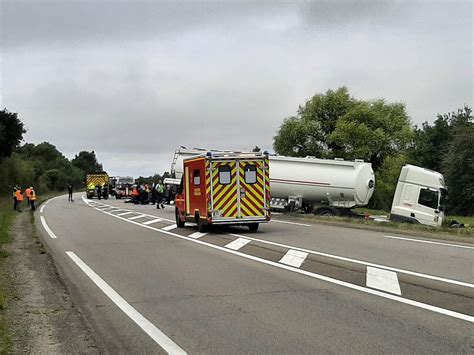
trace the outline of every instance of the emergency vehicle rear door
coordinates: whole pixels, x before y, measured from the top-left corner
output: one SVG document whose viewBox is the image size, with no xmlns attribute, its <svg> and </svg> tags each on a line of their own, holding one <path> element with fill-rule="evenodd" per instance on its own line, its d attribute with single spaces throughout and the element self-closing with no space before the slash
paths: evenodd
<svg viewBox="0 0 474 355">
<path fill-rule="evenodd" d="M 265 196 L 266 195 L 265 188 L 265 180 L 266 173 L 265 168 L 265 164 L 263 160 L 239 160 L 239 193 L 240 205 L 239 218 L 256 217 L 260 217 L 265 216 L 266 201 Z"/>
<path fill-rule="evenodd" d="M 239 213 L 238 202 L 238 190 L 237 169 L 238 163 L 234 160 L 227 161 L 212 161 L 212 173 L 211 184 L 208 185 L 210 189 L 209 193 L 211 196 L 211 206 L 213 213 L 213 218 L 216 220 L 227 220 L 236 219 Z"/>
</svg>

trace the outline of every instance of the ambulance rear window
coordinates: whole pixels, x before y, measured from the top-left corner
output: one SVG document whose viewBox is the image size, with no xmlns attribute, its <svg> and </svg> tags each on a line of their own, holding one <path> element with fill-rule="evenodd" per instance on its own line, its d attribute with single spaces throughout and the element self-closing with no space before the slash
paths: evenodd
<svg viewBox="0 0 474 355">
<path fill-rule="evenodd" d="M 193 174 L 194 178 L 193 177 L 194 185 L 200 185 L 200 170 L 194 170 Z"/>
<path fill-rule="evenodd" d="M 227 165 L 223 165 L 225 166 L 220 166 L 218 172 L 219 170 L 219 183 L 222 185 L 226 185 L 231 183 L 231 167 Z"/>
<path fill-rule="evenodd" d="M 257 175 L 256 166 L 251 164 L 249 164 L 244 167 L 245 177 L 245 182 L 248 184 L 255 184 L 257 181 Z"/>
</svg>

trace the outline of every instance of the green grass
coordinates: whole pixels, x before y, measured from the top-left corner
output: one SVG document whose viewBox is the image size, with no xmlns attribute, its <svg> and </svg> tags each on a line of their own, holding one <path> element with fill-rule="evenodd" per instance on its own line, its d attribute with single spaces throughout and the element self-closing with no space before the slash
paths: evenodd
<svg viewBox="0 0 474 355">
<path fill-rule="evenodd" d="M 8 293 L 10 292 L 7 276 L 4 269 L 5 259 L 9 255 L 5 248 L 5 244 L 11 240 L 9 233 L 9 228 L 12 222 L 16 212 L 13 209 L 13 202 L 11 198 L 1 197 L 0 200 L 0 354 L 9 353 L 12 345 L 5 313 L 5 307 L 7 307 L 6 299 L 8 298 Z"/>
<path fill-rule="evenodd" d="M 455 220 L 466 225 L 464 226 L 468 228 L 474 227 L 474 216 L 463 216 L 451 215 L 447 215 L 446 218 L 447 223 L 448 223 L 453 220 Z M 386 215 L 388 216 L 390 212 L 389 211 L 372 209 L 364 208 L 355 208 L 354 211 L 362 214 L 367 213 L 371 215 Z"/>
<path fill-rule="evenodd" d="M 412 224 L 391 222 L 389 223 L 377 222 L 361 218 L 339 217 L 331 217 L 315 216 L 310 214 L 306 215 L 296 214 L 286 214 L 287 217 L 292 218 L 303 219 L 323 224 L 332 225 L 338 225 L 361 229 L 404 234 L 440 239 L 453 240 L 470 243 L 474 242 L 474 217 L 454 216 L 447 216 L 447 221 L 456 220 L 461 223 L 465 223 L 465 228 L 450 228 L 448 223 L 439 228 L 418 224 Z M 388 211 L 363 208 L 358 208 L 353 211 L 362 214 L 367 213 L 371 215 L 389 215 Z"/>
</svg>

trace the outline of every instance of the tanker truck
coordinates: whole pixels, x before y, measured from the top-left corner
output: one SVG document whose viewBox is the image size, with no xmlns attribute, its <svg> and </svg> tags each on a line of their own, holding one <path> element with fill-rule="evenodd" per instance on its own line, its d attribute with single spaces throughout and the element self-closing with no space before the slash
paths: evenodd
<svg viewBox="0 0 474 355">
<path fill-rule="evenodd" d="M 374 191 L 375 183 L 375 177 L 370 163 L 366 163 L 361 160 L 352 161 L 321 159 L 311 157 L 301 158 L 270 155 L 270 187 L 271 195 L 270 208 L 278 210 L 312 212 L 319 215 L 332 215 L 351 214 L 351 208 L 367 205 Z M 181 147 L 175 151 L 171 171 L 172 176 L 180 180 L 182 175 L 183 158 L 204 153 L 208 150 L 198 148 L 188 149 Z"/>
</svg>

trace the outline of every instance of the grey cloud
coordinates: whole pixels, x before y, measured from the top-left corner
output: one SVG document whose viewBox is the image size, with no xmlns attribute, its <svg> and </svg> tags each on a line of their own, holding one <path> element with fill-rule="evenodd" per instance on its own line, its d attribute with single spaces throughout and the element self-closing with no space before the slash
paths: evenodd
<svg viewBox="0 0 474 355">
<path fill-rule="evenodd" d="M 269 6 L 264 3 L 210 2 L 206 3 L 194 2 L 116 1 L 42 1 L 34 2 L 26 1 L 6 0 L 3 5 L 3 13 L 2 20 L 4 32 L 4 46 L 13 47 L 31 45 L 45 45 L 52 46 L 57 45 L 80 46 L 87 42 L 97 43 L 114 41 L 119 42 L 124 42 L 128 40 L 141 40 L 152 37 L 160 38 L 185 32 L 197 28 L 212 28 L 217 26 L 225 30 L 230 24 L 245 26 L 245 19 L 251 17 L 259 15 L 263 12 L 272 13 L 279 9 L 293 7 L 282 3 L 275 6 Z"/>
<path fill-rule="evenodd" d="M 271 149 L 273 136 L 284 118 L 294 114 L 298 106 L 313 94 L 346 84 L 354 96 L 367 99 L 380 98 L 404 102 L 415 123 L 434 119 L 437 113 L 450 111 L 465 103 L 472 103 L 472 20 L 470 3 L 387 2 L 355 3 L 235 3 L 75 2 L 66 5 L 46 3 L 20 3 L 7 1 L 4 6 L 3 76 L 3 106 L 19 113 L 29 129 L 25 140 L 37 143 L 47 139 L 70 156 L 83 149 L 94 150 L 107 169 L 114 174 L 146 175 L 167 170 L 174 150 L 179 145 L 224 149 L 249 149 L 256 145 Z"/>
</svg>

